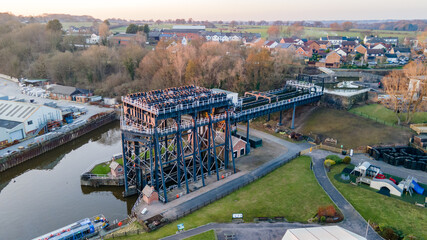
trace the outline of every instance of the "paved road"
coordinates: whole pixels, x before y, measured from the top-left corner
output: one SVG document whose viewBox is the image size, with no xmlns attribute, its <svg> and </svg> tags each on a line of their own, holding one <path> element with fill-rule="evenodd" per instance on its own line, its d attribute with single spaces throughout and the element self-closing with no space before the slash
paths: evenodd
<svg viewBox="0 0 427 240">
<path fill-rule="evenodd" d="M 218 240 L 225 239 L 225 235 L 229 235 L 233 234 L 238 239 L 243 239 L 247 240 L 252 239 L 263 240 L 267 239 L 272 240 L 280 240 L 288 229 L 299 228 L 311 227 L 315 227 L 320 226 L 315 224 L 289 223 L 243 223 L 239 224 L 231 223 L 211 223 L 206 225 L 183 232 L 177 234 L 169 237 L 162 238 L 162 240 L 174 240 L 183 239 L 214 229 Z"/>
<path fill-rule="evenodd" d="M 333 185 L 330 181 L 327 175 L 324 167 L 323 162 L 326 156 L 331 154 L 331 152 L 322 150 L 316 150 L 311 153 L 307 154 L 312 157 L 313 163 L 313 170 L 317 180 L 322 187 L 332 200 L 342 212 L 344 216 L 344 221 L 338 224 L 340 226 L 346 229 L 354 232 L 362 236 L 365 236 L 368 224 L 365 220 L 354 208 L 340 193 Z M 367 239 L 370 240 L 382 239 L 369 225 Z"/>
</svg>

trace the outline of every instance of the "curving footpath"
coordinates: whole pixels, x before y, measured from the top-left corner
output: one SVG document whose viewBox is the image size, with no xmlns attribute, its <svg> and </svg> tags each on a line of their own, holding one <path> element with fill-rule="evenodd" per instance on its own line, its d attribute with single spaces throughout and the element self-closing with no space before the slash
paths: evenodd
<svg viewBox="0 0 427 240">
<path fill-rule="evenodd" d="M 316 224 L 286 223 L 245 223 L 241 224 L 229 223 L 211 223 L 170 236 L 163 238 L 164 240 L 183 239 L 214 229 L 218 238 L 216 239 L 223 239 L 224 235 L 228 233 L 236 235 L 237 239 L 282 239 L 287 229 L 320 226 Z M 380 240 L 382 239 L 368 224 L 364 219 L 344 197 L 339 192 L 332 184 L 329 179 L 323 166 L 323 161 L 326 156 L 334 153 L 321 150 L 315 150 L 307 155 L 312 156 L 313 166 L 313 170 L 316 178 L 321 186 L 336 205 L 340 209 L 344 216 L 344 220 L 337 225 L 365 237 L 368 226 L 367 240 Z M 280 156 L 276 161 L 284 157 L 308 148 L 310 144 L 296 144 L 276 137 L 264 132 L 253 129 L 251 129 L 251 134 L 266 140 L 274 142 L 284 146 L 288 149 L 288 152 Z M 238 126 L 239 129 L 243 130 L 243 128 Z"/>
<path fill-rule="evenodd" d="M 354 232 L 365 237 L 367 228 L 368 227 L 368 232 L 366 237 L 369 240 L 383 239 L 371 228 L 365 220 L 354 208 L 341 194 L 333 185 L 330 181 L 328 177 L 325 169 L 323 165 L 323 161 L 327 155 L 334 154 L 328 151 L 320 150 L 316 150 L 306 155 L 312 156 L 313 166 L 313 171 L 317 180 L 321 186 L 341 211 L 344 216 L 344 220 L 340 223 L 338 225 L 346 229 Z"/>
</svg>

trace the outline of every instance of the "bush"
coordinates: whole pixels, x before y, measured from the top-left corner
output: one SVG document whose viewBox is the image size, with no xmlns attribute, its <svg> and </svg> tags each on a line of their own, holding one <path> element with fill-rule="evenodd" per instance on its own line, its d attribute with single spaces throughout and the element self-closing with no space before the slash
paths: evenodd
<svg viewBox="0 0 427 240">
<path fill-rule="evenodd" d="M 318 216 L 321 217 L 334 217 L 336 215 L 336 211 L 334 206 L 333 205 L 330 205 L 326 206 L 322 206 L 318 208 Z"/>
<path fill-rule="evenodd" d="M 332 160 L 328 159 L 327 158 L 324 162 L 324 165 L 327 167 L 331 167 L 331 166 L 336 164 L 336 162 Z"/>
<path fill-rule="evenodd" d="M 349 156 L 345 156 L 347 157 L 344 157 L 343 161 L 345 164 L 349 164 L 351 162 L 351 158 Z"/>
<path fill-rule="evenodd" d="M 335 155 L 329 155 L 325 158 L 328 159 L 335 161 L 337 163 L 341 163 L 342 161 L 342 160 L 339 156 Z"/>
<path fill-rule="evenodd" d="M 325 222 L 326 221 L 326 217 L 325 216 L 321 216 L 320 220 L 321 222 Z"/>
</svg>

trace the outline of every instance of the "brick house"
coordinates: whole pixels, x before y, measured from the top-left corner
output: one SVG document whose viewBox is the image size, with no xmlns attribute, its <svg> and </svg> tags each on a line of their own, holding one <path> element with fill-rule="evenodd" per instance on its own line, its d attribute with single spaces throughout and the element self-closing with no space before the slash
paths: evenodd
<svg viewBox="0 0 427 240">
<path fill-rule="evenodd" d="M 233 152 L 233 157 L 236 158 L 241 157 L 239 156 L 244 156 L 246 152 L 246 141 L 243 140 L 239 138 L 232 136 Z"/>
<path fill-rule="evenodd" d="M 309 41 L 305 43 L 305 46 L 308 47 L 308 48 L 314 50 L 312 51 L 317 53 L 320 49 L 320 45 L 315 41 Z"/>
<path fill-rule="evenodd" d="M 342 59 L 340 55 L 337 52 L 333 51 L 327 54 L 324 63 L 325 61 L 325 67 L 336 68 L 338 68 L 340 66 L 341 60 Z"/>
<path fill-rule="evenodd" d="M 319 45 L 319 49 L 321 49 L 325 50 L 332 46 L 332 45 L 329 41 L 325 41 L 321 40 L 322 41 L 317 41 L 317 42 Z"/>
<path fill-rule="evenodd" d="M 123 176 L 124 172 L 123 166 L 122 166 L 118 163 L 116 161 L 112 161 L 109 166 L 110 168 L 111 175 L 114 177 L 118 177 Z"/>
<path fill-rule="evenodd" d="M 356 46 L 356 42 L 354 41 L 343 41 L 341 45 L 343 49 L 344 48 L 348 49 L 349 53 L 350 52 L 354 51 L 354 49 Z"/>
<path fill-rule="evenodd" d="M 112 36 L 109 40 L 110 42 L 114 44 L 114 45 L 125 46 L 131 43 L 132 42 L 136 42 L 141 44 L 143 39 L 141 34 L 119 34 Z"/>
<path fill-rule="evenodd" d="M 153 202 L 157 202 L 159 199 L 158 193 L 154 190 L 154 187 L 146 185 L 143 190 L 142 192 L 143 194 L 143 201 L 145 202 L 149 205 Z"/>
<path fill-rule="evenodd" d="M 47 87 L 47 92 L 48 92 L 51 99 L 59 100 L 63 100 L 76 101 L 77 96 L 84 96 L 88 97 L 93 95 L 92 91 L 86 89 L 82 89 L 74 87 L 52 84 Z"/>
<path fill-rule="evenodd" d="M 295 52 L 296 54 L 304 57 L 309 58 L 312 56 L 312 50 L 307 47 L 301 46 L 300 47 L 299 46 Z"/>
<path fill-rule="evenodd" d="M 366 47 L 360 44 L 354 48 L 354 51 L 357 53 L 363 54 L 364 55 L 366 53 L 367 49 Z"/>
</svg>

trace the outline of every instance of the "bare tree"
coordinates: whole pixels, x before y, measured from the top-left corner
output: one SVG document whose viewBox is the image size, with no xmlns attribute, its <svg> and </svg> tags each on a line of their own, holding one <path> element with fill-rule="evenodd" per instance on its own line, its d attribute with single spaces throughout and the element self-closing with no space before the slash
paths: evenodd
<svg viewBox="0 0 427 240">
<path fill-rule="evenodd" d="M 394 71 L 385 77 L 383 81 L 384 89 L 388 97 L 383 101 L 388 107 L 392 109 L 395 114 L 399 125 L 401 124 L 401 114 L 405 112 L 405 120 L 406 124 L 409 124 L 414 114 L 418 110 L 427 94 L 427 79 L 426 81 L 427 69 L 423 63 L 412 62 L 406 66 L 405 65 L 404 71 Z"/>
</svg>

